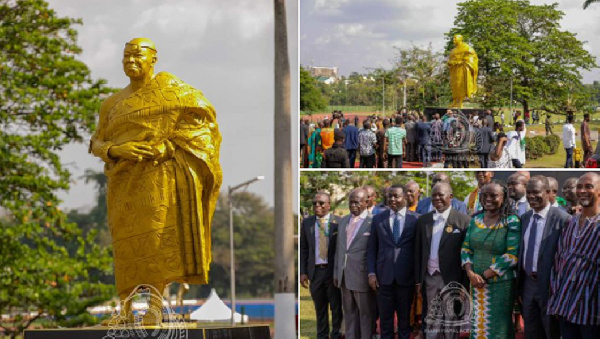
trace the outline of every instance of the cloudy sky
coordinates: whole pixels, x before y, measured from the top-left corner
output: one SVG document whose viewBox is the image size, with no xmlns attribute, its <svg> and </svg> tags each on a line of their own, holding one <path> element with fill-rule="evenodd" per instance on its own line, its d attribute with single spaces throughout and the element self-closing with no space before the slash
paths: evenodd
<svg viewBox="0 0 600 339">
<path fill-rule="evenodd" d="M 91 69 L 93 77 L 107 79 L 109 86 L 121 88 L 129 83 L 122 70 L 121 61 L 124 43 L 135 37 L 147 37 L 154 41 L 158 50 L 158 61 L 155 72 L 168 71 L 202 91 L 215 107 L 222 137 L 221 162 L 224 177 L 222 191 L 226 191 L 228 185 L 235 185 L 259 175 L 264 175 L 266 179 L 250 186 L 247 190 L 261 195 L 269 204 L 273 205 L 274 161 L 273 153 L 274 57 L 273 0 L 267 0 L 57 0 L 48 0 L 50 5 L 59 15 L 83 19 L 83 25 L 75 26 L 79 33 L 78 43 L 84 50 L 80 57 Z M 79 178 L 86 169 L 102 170 L 102 161 L 87 154 L 87 145 L 72 145 L 62 153 L 63 160 L 73 172 L 74 183 L 70 192 L 61 195 L 67 208 L 93 207 L 95 189 Z M 298 102 L 297 94 L 298 34 L 298 0 L 288 0 L 286 5 L 289 43 L 289 52 L 292 75 L 292 103 Z M 292 105 L 292 117 L 297 116 L 297 105 Z M 297 177 L 294 173 L 293 182 L 296 187 Z M 296 151 L 291 159 L 298 158 Z M 296 141 L 297 134 L 290 136 Z M 298 196 L 296 188 L 292 195 Z"/>
<path fill-rule="evenodd" d="M 366 68 L 391 68 L 390 60 L 394 57 L 395 47 L 406 48 L 412 45 L 427 46 L 430 42 L 435 50 L 441 50 L 445 43 L 444 35 L 453 27 L 453 22 L 457 12 L 456 4 L 464 1 L 452 0 L 302 0 L 300 4 L 301 27 L 300 32 L 300 63 L 306 66 L 338 66 L 341 75 L 347 75 L 354 71 L 366 73 Z M 583 0 L 560 0 L 558 8 L 566 14 L 561 23 L 562 29 L 577 33 L 578 39 L 589 42 L 584 47 L 597 58 L 597 63 L 600 64 L 600 24 L 600 4 L 594 4 L 586 10 L 582 9 Z M 583 73 L 585 83 L 600 79 L 600 69 Z M 533 5 L 549 4 L 553 2 L 548 0 L 529 0 Z"/>
</svg>

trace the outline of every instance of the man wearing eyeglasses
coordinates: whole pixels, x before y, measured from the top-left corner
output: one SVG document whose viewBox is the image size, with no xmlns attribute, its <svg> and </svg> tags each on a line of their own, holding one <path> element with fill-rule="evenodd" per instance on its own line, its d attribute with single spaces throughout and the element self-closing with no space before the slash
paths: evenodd
<svg viewBox="0 0 600 339">
<path fill-rule="evenodd" d="M 330 197 L 328 193 L 321 192 L 316 194 L 313 200 L 314 215 L 303 220 L 300 237 L 300 285 L 306 289 L 310 280 L 310 290 L 317 316 L 317 338 L 321 339 L 330 338 L 341 338 L 340 330 L 342 318 L 342 311 L 340 290 L 333 285 L 333 264 L 337 234 L 338 218 L 330 213 Z M 332 309 L 332 321 L 331 332 L 329 331 L 328 308 Z"/>
</svg>

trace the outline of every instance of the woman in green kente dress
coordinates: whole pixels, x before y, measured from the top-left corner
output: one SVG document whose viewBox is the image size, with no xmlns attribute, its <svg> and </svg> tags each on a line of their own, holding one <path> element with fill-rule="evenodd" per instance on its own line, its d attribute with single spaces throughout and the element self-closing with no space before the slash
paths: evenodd
<svg viewBox="0 0 600 339">
<path fill-rule="evenodd" d="M 517 257 L 520 240 L 520 222 L 518 218 L 513 212 L 508 200 L 507 189 L 503 182 L 493 181 L 483 187 L 480 194 L 480 202 L 484 209 L 483 213 L 477 214 L 471 219 L 461 251 L 461 257 L 463 266 L 471 283 L 471 297 L 473 302 L 472 317 L 471 338 L 481 338 L 485 339 L 498 338 L 514 338 L 515 334 L 512 322 L 512 315 L 517 273 Z"/>
</svg>

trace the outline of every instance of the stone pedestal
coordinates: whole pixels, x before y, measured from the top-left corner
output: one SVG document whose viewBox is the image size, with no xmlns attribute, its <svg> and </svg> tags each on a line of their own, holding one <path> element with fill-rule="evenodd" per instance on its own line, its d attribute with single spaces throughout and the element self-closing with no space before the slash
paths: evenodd
<svg viewBox="0 0 600 339">
<path fill-rule="evenodd" d="M 114 339 L 123 338 L 134 339 L 150 338 L 173 339 L 227 339 L 231 338 L 240 339 L 270 339 L 270 329 L 268 325 L 242 325 L 234 327 L 196 327 L 194 324 L 185 329 L 170 329 L 154 327 L 120 328 L 116 331 L 114 328 L 97 326 L 99 327 L 71 329 L 53 329 L 25 330 L 24 339 Z"/>
</svg>

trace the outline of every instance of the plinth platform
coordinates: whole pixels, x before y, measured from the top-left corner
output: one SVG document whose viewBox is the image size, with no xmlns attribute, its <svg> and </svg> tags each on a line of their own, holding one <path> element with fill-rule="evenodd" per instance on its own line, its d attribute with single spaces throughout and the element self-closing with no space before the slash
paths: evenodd
<svg viewBox="0 0 600 339">
<path fill-rule="evenodd" d="M 72 329 L 51 329 L 25 330 L 24 339 L 110 339 L 125 338 L 134 339 L 149 338 L 172 339 L 228 339 L 232 338 L 239 339 L 270 339 L 270 329 L 268 325 L 242 325 L 234 327 L 196 327 L 194 323 L 194 326 L 185 326 L 188 328 L 178 329 L 161 328 L 150 326 L 125 328 L 121 327 L 116 329 L 110 327 L 102 326 Z"/>
</svg>

